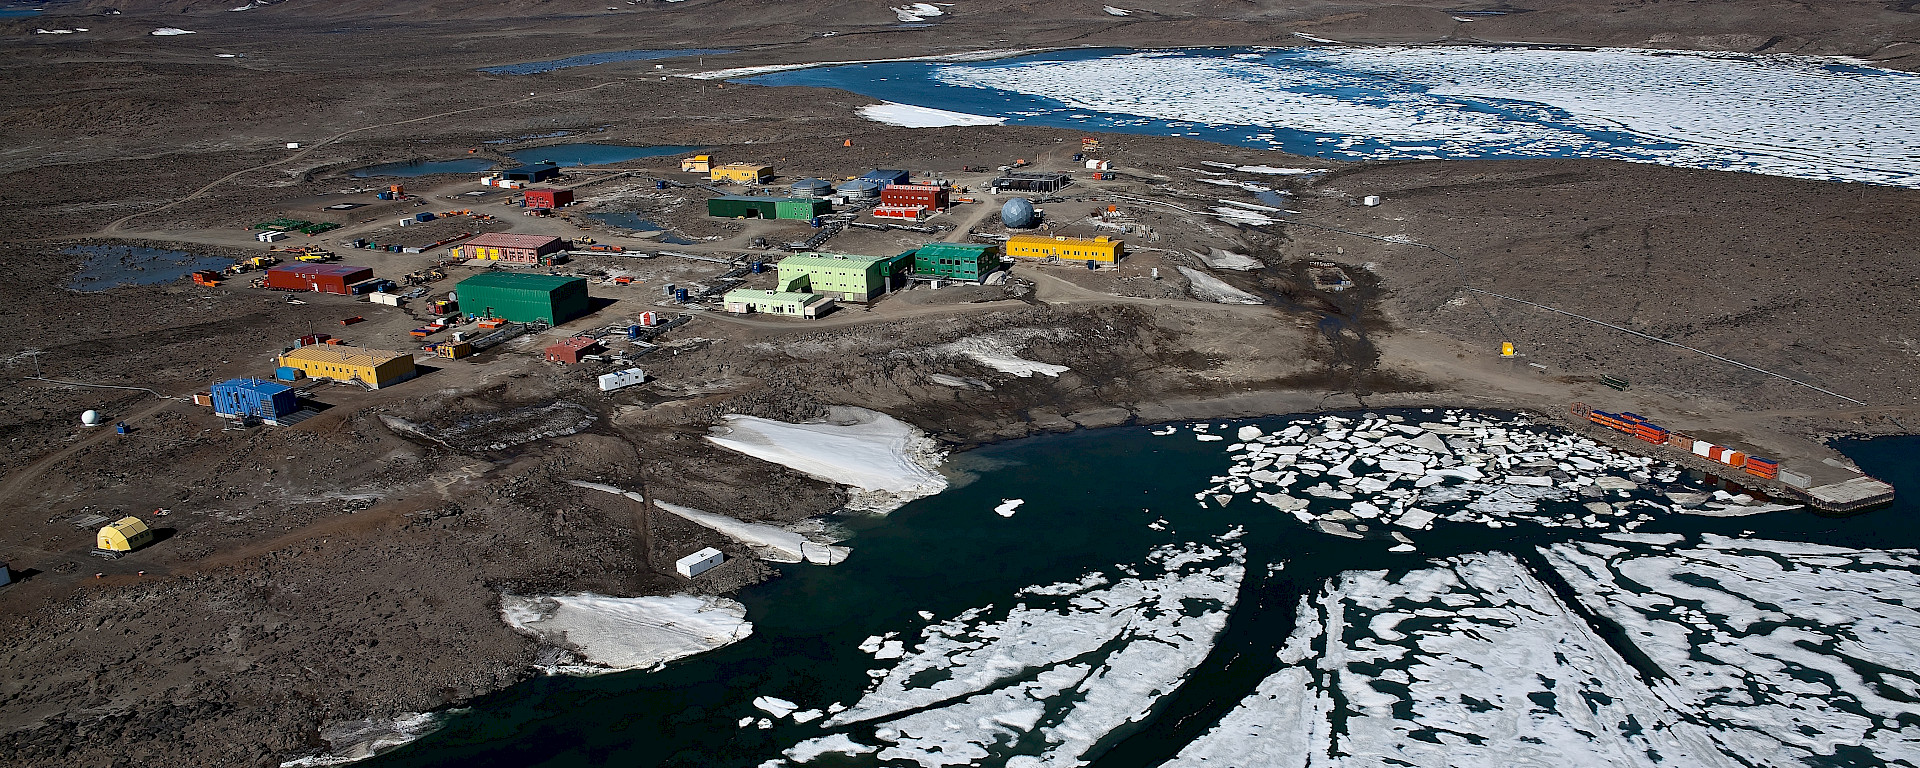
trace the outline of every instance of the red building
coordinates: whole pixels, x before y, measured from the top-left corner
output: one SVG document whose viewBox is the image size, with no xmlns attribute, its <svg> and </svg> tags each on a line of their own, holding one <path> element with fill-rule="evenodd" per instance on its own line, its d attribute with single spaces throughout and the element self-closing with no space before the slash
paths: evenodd
<svg viewBox="0 0 1920 768">
<path fill-rule="evenodd" d="M 881 193 L 881 204 L 893 206 L 922 206 L 931 211 L 940 211 L 950 207 L 947 187 L 928 185 L 908 185 L 896 184 L 884 188 Z"/>
<path fill-rule="evenodd" d="M 265 286 L 272 289 L 299 291 L 310 291 L 343 295 L 350 295 L 349 285 L 374 278 L 372 268 L 337 264 L 295 263 L 272 267 L 266 271 Z"/>
<path fill-rule="evenodd" d="M 598 350 L 599 344 L 596 339 L 588 337 L 573 337 L 545 348 L 545 361 L 572 364 L 579 363 L 583 356 Z"/>
<path fill-rule="evenodd" d="M 872 209 L 872 215 L 876 218 L 890 218 L 918 222 L 926 212 L 926 207 L 921 205 L 899 205 L 881 204 Z"/>
<path fill-rule="evenodd" d="M 568 189 L 528 189 L 524 194 L 524 207 L 532 209 L 555 209 L 569 205 L 574 202 L 573 191 Z"/>
<path fill-rule="evenodd" d="M 453 249 L 460 258 L 495 260 L 516 264 L 535 265 L 541 264 L 544 257 L 564 249 L 560 238 L 550 236 L 500 233 L 486 233 L 466 241 Z"/>
</svg>

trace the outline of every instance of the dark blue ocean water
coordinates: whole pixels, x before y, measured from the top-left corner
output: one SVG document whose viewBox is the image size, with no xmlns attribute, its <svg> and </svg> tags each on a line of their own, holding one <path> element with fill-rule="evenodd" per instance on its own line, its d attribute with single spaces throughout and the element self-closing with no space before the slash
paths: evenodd
<svg viewBox="0 0 1920 768">
<path fill-rule="evenodd" d="M 1396 555 L 1381 541 L 1327 537 L 1257 502 L 1201 509 L 1192 496 L 1230 463 L 1218 443 L 1197 443 L 1190 432 L 1160 437 L 1139 426 L 1044 436 L 991 445 L 955 457 L 948 467 L 967 482 L 882 517 L 847 517 L 853 556 L 837 566 L 779 565 L 784 577 L 742 592 L 755 632 L 748 640 L 658 670 L 588 678 L 542 677 L 480 700 L 449 718 L 444 730 L 364 764 L 372 766 L 693 766 L 722 768 L 756 766 L 820 729 L 783 721 L 770 730 L 737 727 L 739 718 L 762 715 L 749 704 L 755 696 L 779 696 L 809 707 L 858 700 L 875 660 L 855 648 L 865 637 L 896 631 L 908 636 L 929 623 L 916 612 L 927 611 L 942 619 L 974 607 L 1006 603 L 1020 588 L 1076 579 L 1089 572 L 1137 562 L 1155 545 L 1206 540 L 1243 525 L 1248 569 L 1240 600 L 1210 656 L 1142 729 L 1110 745 L 1094 766 L 1156 766 L 1246 695 L 1272 669 L 1275 650 L 1292 629 L 1294 605 L 1334 575 L 1350 569 L 1413 570 L 1438 557 L 1499 550 L 1528 558 L 1537 546 L 1563 540 L 1598 540 L 1598 531 L 1542 528 L 1526 523 L 1506 529 L 1443 522 L 1419 536 L 1419 552 Z M 1914 499 L 1920 492 L 1920 436 L 1843 443 L 1865 470 L 1898 484 L 1905 496 L 1892 507 L 1842 519 L 1795 511 L 1729 519 L 1677 515 L 1661 517 L 1640 532 L 1718 533 L 1872 548 L 1920 546 Z M 1027 500 L 1010 519 L 996 516 L 993 507 L 1009 497 Z M 1270 428 L 1291 419 L 1244 421 Z M 1164 532 L 1147 527 L 1156 518 L 1171 522 Z"/>
</svg>

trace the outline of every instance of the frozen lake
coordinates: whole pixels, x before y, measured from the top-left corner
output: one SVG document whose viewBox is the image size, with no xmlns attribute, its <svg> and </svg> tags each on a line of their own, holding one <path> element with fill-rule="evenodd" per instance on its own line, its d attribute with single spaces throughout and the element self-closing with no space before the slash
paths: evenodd
<svg viewBox="0 0 1920 768">
<path fill-rule="evenodd" d="M 1835 59 L 1614 49 L 1580 50 L 1472 47 L 1325 47 L 1305 49 L 1074 50 L 971 63 L 891 62 L 797 70 L 746 78 L 747 83 L 836 87 L 891 102 L 1025 124 L 1189 137 L 1341 160 L 1588 157 L 1920 188 L 1920 76 Z"/>
<path fill-rule="evenodd" d="M 654 671 L 537 679 L 476 702 L 425 739 L 364 763 L 382 766 L 1100 765 L 1524 765 L 1889 765 L 1915 761 L 1920 685 L 1920 535 L 1912 524 L 1916 438 L 1847 443 L 1851 456 L 1908 495 L 1895 507 L 1840 520 L 1793 510 L 1720 518 L 1675 510 L 1717 504 L 1705 479 L 1502 414 L 1413 410 L 1095 430 L 1002 443 L 957 456 L 946 468 L 952 487 L 889 514 L 836 520 L 854 553 L 838 565 L 779 564 L 786 577 L 742 592 L 752 636 Z"/>
</svg>

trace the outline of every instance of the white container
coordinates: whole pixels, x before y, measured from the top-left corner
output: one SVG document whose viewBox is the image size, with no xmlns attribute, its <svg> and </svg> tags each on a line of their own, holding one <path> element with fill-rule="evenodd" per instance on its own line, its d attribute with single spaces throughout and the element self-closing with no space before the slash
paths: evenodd
<svg viewBox="0 0 1920 768">
<path fill-rule="evenodd" d="M 1702 457 L 1708 457 L 1710 454 L 1710 450 L 1714 447 L 1713 443 L 1695 440 L 1690 448 L 1693 454 Z"/>
<path fill-rule="evenodd" d="M 607 392 L 642 383 L 647 379 L 643 370 L 638 368 L 632 368 L 611 373 L 600 375 L 598 381 L 600 391 Z"/>
<path fill-rule="evenodd" d="M 479 182 L 484 186 L 490 187 L 494 186 L 494 177 L 483 177 Z"/>
<path fill-rule="evenodd" d="M 397 307 L 401 305 L 401 297 L 396 294 L 381 292 L 373 292 L 368 295 L 370 303 Z"/>
<path fill-rule="evenodd" d="M 417 222 L 414 218 L 409 217 L 407 218 L 403 218 L 399 220 L 399 225 L 403 227 L 410 226 Z"/>
<path fill-rule="evenodd" d="M 1381 201 L 1380 197 L 1376 195 L 1369 195 L 1362 198 L 1362 205 L 1370 207 L 1379 205 Z"/>
<path fill-rule="evenodd" d="M 289 142 L 285 145 L 287 149 L 299 149 L 301 145 L 297 142 Z"/>
<path fill-rule="evenodd" d="M 275 231 L 267 231 L 256 234 L 256 239 L 261 242 L 272 243 L 289 237 L 288 233 Z"/>
<path fill-rule="evenodd" d="M 724 556 L 719 550 L 709 547 L 682 558 L 676 561 L 676 571 L 685 578 L 693 578 L 720 564 L 724 561 Z"/>
</svg>

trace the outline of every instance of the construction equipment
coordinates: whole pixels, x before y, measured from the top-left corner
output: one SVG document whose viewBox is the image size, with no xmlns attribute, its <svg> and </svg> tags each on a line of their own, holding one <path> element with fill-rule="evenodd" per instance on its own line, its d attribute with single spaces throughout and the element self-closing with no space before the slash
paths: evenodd
<svg viewBox="0 0 1920 768">
<path fill-rule="evenodd" d="M 258 256 L 247 259 L 246 263 L 256 268 L 265 268 L 273 266 L 279 263 L 281 259 L 271 256 Z"/>
<path fill-rule="evenodd" d="M 220 273 L 209 270 L 200 270 L 192 273 L 192 277 L 195 284 L 206 286 L 216 286 L 220 284 L 222 276 Z"/>
<path fill-rule="evenodd" d="M 1515 348 L 1513 342 L 1502 342 L 1501 349 L 1501 357 L 1506 358 L 1510 358 L 1515 357 Z"/>
</svg>

